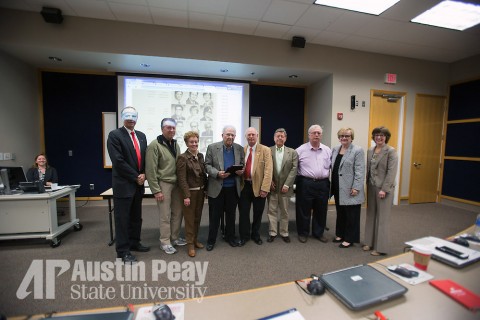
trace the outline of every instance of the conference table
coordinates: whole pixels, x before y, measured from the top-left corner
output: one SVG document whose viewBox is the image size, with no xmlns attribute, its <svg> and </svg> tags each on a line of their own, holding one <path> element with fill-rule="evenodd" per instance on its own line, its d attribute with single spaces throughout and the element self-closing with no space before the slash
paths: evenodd
<svg viewBox="0 0 480 320">
<path fill-rule="evenodd" d="M 22 193 L 6 195 L 0 195 L 0 240 L 38 238 L 44 238 L 51 241 L 51 246 L 55 247 L 59 246 L 61 242 L 57 237 L 73 226 L 75 231 L 81 230 L 82 226 L 76 216 L 75 193 L 79 186 L 75 186 L 63 186 L 56 190 L 53 190 L 42 193 Z M 69 204 L 69 220 L 63 224 L 59 224 L 57 213 L 57 200 L 68 196 Z"/>
<path fill-rule="evenodd" d="M 361 311 L 353 311 L 348 309 L 334 296 L 328 290 L 324 295 L 318 296 L 307 295 L 294 282 L 290 282 L 261 288 L 226 294 L 205 297 L 201 299 L 195 299 L 167 302 L 172 306 L 181 306 L 184 316 L 176 319 L 194 320 L 257 319 L 282 312 L 294 308 L 306 319 L 378 319 L 373 315 L 378 310 L 388 319 L 452 319 L 480 319 L 479 311 L 474 312 L 469 310 L 432 286 L 427 281 L 416 285 L 410 285 L 395 277 L 386 270 L 387 265 L 407 263 L 413 264 L 412 253 L 409 252 L 370 263 L 371 266 L 407 287 L 408 291 L 403 297 L 389 301 Z M 431 260 L 427 272 L 437 279 L 450 279 L 465 287 L 480 296 L 480 263 L 473 264 L 461 269 L 456 269 L 435 260 Z M 124 307 L 91 310 L 79 312 L 61 313 L 57 315 L 89 314 L 103 312 L 118 312 L 127 310 L 127 300 Z M 138 319 L 155 319 L 152 317 L 140 317 L 138 313 L 155 305 L 151 303 L 133 306 Z M 472 231 L 473 227 L 464 231 Z M 40 319 L 35 316 L 30 319 Z"/>
</svg>

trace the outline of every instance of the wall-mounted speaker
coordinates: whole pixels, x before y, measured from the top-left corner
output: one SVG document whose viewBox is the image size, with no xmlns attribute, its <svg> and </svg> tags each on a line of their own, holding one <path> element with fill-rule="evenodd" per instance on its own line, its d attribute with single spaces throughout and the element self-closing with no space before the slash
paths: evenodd
<svg viewBox="0 0 480 320">
<path fill-rule="evenodd" d="M 305 45 L 306 41 L 304 37 L 297 36 L 293 36 L 291 46 L 297 48 L 305 48 Z"/>
<path fill-rule="evenodd" d="M 60 9 L 47 7 L 42 7 L 41 14 L 45 22 L 50 23 L 57 24 L 61 24 L 63 20 L 63 18 L 62 13 Z"/>
</svg>

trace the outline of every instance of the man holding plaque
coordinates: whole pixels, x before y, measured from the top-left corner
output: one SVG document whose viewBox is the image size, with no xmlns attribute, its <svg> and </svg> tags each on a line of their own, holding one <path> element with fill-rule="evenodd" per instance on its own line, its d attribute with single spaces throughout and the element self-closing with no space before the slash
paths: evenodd
<svg viewBox="0 0 480 320">
<path fill-rule="evenodd" d="M 235 221 L 236 209 L 241 189 L 241 178 L 243 174 L 244 158 L 244 151 L 241 145 L 233 142 L 236 136 L 236 129 L 232 126 L 228 125 L 223 128 L 222 136 L 223 141 L 210 144 L 207 149 L 205 160 L 206 169 L 208 174 L 208 201 L 210 209 L 209 212 L 209 234 L 207 242 L 206 250 L 209 251 L 213 250 L 216 240 L 221 218 L 225 213 L 225 240 L 233 247 L 238 246 L 238 242 L 235 238 Z"/>
</svg>

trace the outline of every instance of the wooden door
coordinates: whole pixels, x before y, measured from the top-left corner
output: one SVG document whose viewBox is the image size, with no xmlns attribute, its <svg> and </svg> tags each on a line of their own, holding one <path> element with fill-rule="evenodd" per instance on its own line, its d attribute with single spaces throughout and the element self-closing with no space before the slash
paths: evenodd
<svg viewBox="0 0 480 320">
<path fill-rule="evenodd" d="M 389 101 L 389 99 L 381 96 L 377 96 L 372 90 L 371 101 L 370 117 L 369 132 L 369 136 L 370 146 L 372 146 L 371 131 L 376 127 L 383 126 L 389 129 L 391 133 L 391 138 L 388 144 L 398 150 L 398 144 L 400 120 L 401 99 L 394 101 Z M 389 92 L 388 94 L 394 94 Z"/>
<path fill-rule="evenodd" d="M 401 186 L 401 179 L 400 174 L 402 166 L 402 153 L 401 146 L 397 145 L 403 140 L 403 117 L 404 111 L 405 93 L 380 91 L 372 90 L 371 93 L 370 121 L 369 126 L 369 135 L 370 147 L 375 145 L 371 137 L 372 130 L 376 127 L 383 126 L 389 129 L 391 136 L 388 144 L 397 150 L 399 161 L 397 172 L 397 187 L 395 191 L 393 203 L 396 205 L 399 203 Z"/>
<path fill-rule="evenodd" d="M 409 203 L 416 203 L 437 202 L 438 198 L 441 154 L 443 139 L 444 120 L 446 109 L 446 98 L 442 96 L 437 96 L 417 94 L 415 102 L 415 106 L 413 130 L 413 136 L 410 179 Z"/>
</svg>

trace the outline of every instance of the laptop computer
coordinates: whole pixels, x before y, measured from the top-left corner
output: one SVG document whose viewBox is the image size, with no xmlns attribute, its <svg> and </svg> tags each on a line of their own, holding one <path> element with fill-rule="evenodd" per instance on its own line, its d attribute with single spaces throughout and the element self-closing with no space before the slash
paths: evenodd
<svg viewBox="0 0 480 320">
<path fill-rule="evenodd" d="M 410 247 L 419 246 L 424 247 L 431 250 L 432 254 L 431 258 L 446 264 L 455 268 L 462 268 L 474 263 L 480 260 L 480 252 L 457 244 L 437 237 L 428 236 L 423 238 L 418 239 L 406 242 L 404 243 Z M 440 251 L 435 247 L 446 247 L 458 252 L 467 256 L 466 258 L 460 258 L 448 253 Z"/>
<path fill-rule="evenodd" d="M 362 310 L 387 301 L 403 296 L 408 290 L 408 289 L 374 268 L 368 265 L 361 265 L 324 274 L 320 277 L 321 281 L 329 291 L 351 310 Z"/>
</svg>

